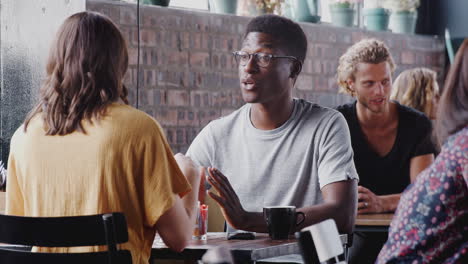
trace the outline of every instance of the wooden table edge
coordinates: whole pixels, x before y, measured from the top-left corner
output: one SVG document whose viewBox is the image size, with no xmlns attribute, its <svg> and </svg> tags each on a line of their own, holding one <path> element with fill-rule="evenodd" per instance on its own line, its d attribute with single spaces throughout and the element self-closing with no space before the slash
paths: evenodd
<svg viewBox="0 0 468 264">
<path fill-rule="evenodd" d="M 358 215 L 356 218 L 355 222 L 355 226 L 390 226 L 391 223 L 394 215 L 393 213 L 388 213 L 384 214 L 368 214 Z"/>
</svg>

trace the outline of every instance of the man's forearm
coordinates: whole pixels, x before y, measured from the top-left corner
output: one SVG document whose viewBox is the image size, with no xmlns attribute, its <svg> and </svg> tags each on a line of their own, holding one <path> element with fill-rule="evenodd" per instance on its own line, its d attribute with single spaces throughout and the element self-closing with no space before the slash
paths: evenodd
<svg viewBox="0 0 468 264">
<path fill-rule="evenodd" d="M 348 233 L 352 231 L 356 215 L 357 199 L 357 180 L 352 179 L 344 181 L 334 182 L 326 185 L 321 189 L 324 203 L 304 208 L 297 208 L 296 211 L 305 213 L 305 218 L 304 223 L 297 227 L 297 231 L 302 227 L 311 225 L 330 218 L 334 219 L 340 232 Z M 226 177 L 216 169 L 211 168 L 208 170 L 210 176 L 208 179 L 211 185 L 215 188 L 218 193 L 209 192 L 210 197 L 214 199 L 220 206 L 226 221 L 233 227 L 237 229 L 258 232 L 267 232 L 267 227 L 262 212 L 248 212 L 244 210 L 237 195 Z"/>
<path fill-rule="evenodd" d="M 298 211 L 303 212 L 306 216 L 305 221 L 296 229 L 298 230 L 325 220 L 331 218 L 335 221 L 337 226 L 340 233 L 351 233 L 353 229 L 355 218 L 355 212 L 347 208 L 343 208 L 337 205 L 329 203 L 326 203 L 318 205 L 312 206 L 299 209 Z"/>
<path fill-rule="evenodd" d="M 398 205 L 401 195 L 402 194 L 393 194 L 389 195 L 382 195 L 378 197 L 381 199 L 383 211 L 386 212 L 394 212 L 396 209 Z"/>
</svg>

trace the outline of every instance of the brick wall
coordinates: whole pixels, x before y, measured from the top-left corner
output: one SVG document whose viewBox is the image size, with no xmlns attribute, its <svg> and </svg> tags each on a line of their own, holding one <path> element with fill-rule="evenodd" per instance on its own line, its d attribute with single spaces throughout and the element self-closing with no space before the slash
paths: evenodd
<svg viewBox="0 0 468 264">
<path fill-rule="evenodd" d="M 244 29 L 250 18 L 238 16 L 213 14 L 205 12 L 142 5 L 140 11 L 140 83 L 139 94 L 136 95 L 137 32 L 136 19 L 136 5 L 117 1 L 106 1 L 88 0 L 86 9 L 107 14 L 117 23 L 129 42 L 130 66 L 126 80 L 130 102 L 135 105 L 137 95 L 140 109 L 155 117 L 165 129 L 169 142 L 175 152 L 184 152 L 198 132 L 211 120 L 227 114 L 240 107 L 243 103 L 240 93 L 236 65 L 230 55 L 231 51 L 240 49 Z M 337 94 L 338 88 L 335 79 L 336 68 L 339 56 L 352 44 L 365 37 L 375 37 L 385 41 L 391 50 L 397 65 L 397 74 L 403 70 L 420 66 L 428 67 L 437 71 L 441 79 L 444 71 L 445 57 L 443 40 L 435 37 L 417 36 L 367 31 L 356 28 L 344 28 L 306 23 L 301 23 L 309 42 L 307 58 L 295 89 L 295 95 L 326 106 L 334 106 L 350 101 L 349 96 Z"/>
</svg>

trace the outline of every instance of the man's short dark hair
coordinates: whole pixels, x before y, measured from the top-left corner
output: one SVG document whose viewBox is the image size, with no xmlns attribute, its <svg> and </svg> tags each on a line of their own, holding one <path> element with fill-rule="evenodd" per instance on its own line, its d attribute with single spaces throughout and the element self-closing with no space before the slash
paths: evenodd
<svg viewBox="0 0 468 264">
<path fill-rule="evenodd" d="M 268 14 L 268 15 L 257 16 L 248 23 L 244 38 L 251 32 L 256 32 L 265 33 L 273 36 L 278 42 L 287 54 L 287 55 L 296 57 L 303 63 L 305 59 L 307 51 L 307 39 L 303 30 L 298 24 L 287 18 L 281 16 Z"/>
</svg>

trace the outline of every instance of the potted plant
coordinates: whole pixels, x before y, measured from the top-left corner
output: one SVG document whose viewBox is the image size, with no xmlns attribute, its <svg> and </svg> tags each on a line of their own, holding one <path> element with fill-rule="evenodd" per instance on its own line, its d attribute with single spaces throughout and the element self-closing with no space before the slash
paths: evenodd
<svg viewBox="0 0 468 264">
<path fill-rule="evenodd" d="M 420 0 L 386 0 L 385 4 L 386 8 L 392 11 L 390 18 L 389 27 L 393 32 L 400 33 L 406 33 L 413 34 L 415 30 L 416 23 L 417 17 L 417 9 L 420 4 Z"/>
<path fill-rule="evenodd" d="M 239 15 L 255 16 L 265 14 L 275 14 L 282 15 L 282 7 L 285 1 L 286 0 L 239 0 L 240 4 L 239 5 Z"/>
<path fill-rule="evenodd" d="M 355 16 L 356 12 L 356 6 L 362 0 L 331 0 L 329 5 L 331 17 L 331 21 L 333 25 L 348 27 L 350 27 L 354 25 Z"/>
<path fill-rule="evenodd" d="M 218 13 L 231 14 L 236 14 L 237 6 L 237 0 L 210 0 L 208 1 L 209 5 L 209 8 L 210 12 Z"/>
<path fill-rule="evenodd" d="M 297 21 L 303 22 L 307 22 L 316 23 L 320 21 L 318 2 L 318 0 L 286 0 L 284 10 L 284 15 L 288 17 Z"/>
<path fill-rule="evenodd" d="M 365 27 L 369 30 L 378 31 L 385 31 L 388 29 L 390 10 L 386 8 L 386 0 L 364 0 L 364 8 L 363 12 L 364 20 Z"/>
<path fill-rule="evenodd" d="M 143 0 L 142 3 L 143 4 L 154 5 L 163 6 L 167 7 L 169 4 L 170 0 Z"/>
</svg>

